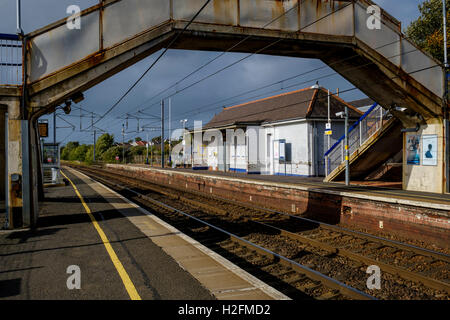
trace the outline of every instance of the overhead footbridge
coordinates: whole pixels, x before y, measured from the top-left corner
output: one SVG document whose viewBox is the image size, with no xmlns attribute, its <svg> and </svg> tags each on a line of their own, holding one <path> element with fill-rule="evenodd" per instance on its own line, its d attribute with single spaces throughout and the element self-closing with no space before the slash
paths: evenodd
<svg viewBox="0 0 450 320">
<path fill-rule="evenodd" d="M 366 0 L 331 1 L 319 0 L 212 0 L 185 31 L 187 25 L 202 6 L 206 0 L 100 0 L 98 4 L 81 12 L 79 19 L 79 29 L 74 26 L 76 20 L 64 18 L 52 24 L 23 36 L 23 76 L 13 97 L 0 86 L 0 102 L 9 108 L 9 140 L 8 163 L 15 163 L 8 172 L 8 181 L 13 174 L 22 174 L 22 189 L 37 185 L 36 161 L 39 157 L 30 153 L 37 151 L 35 124 L 39 116 L 53 111 L 55 107 L 69 100 L 80 101 L 83 92 L 155 52 L 166 47 L 178 36 L 170 48 L 196 50 L 240 52 L 320 59 L 366 94 L 385 108 L 399 107 L 408 109 L 401 121 L 405 127 L 420 125 L 419 133 L 435 134 L 439 135 L 439 165 L 435 168 L 421 168 L 409 173 L 407 188 L 413 189 L 427 179 L 442 193 L 444 184 L 442 104 L 444 73 L 440 63 L 416 47 L 401 33 L 401 23 L 381 9 L 378 17 L 374 2 Z M 35 203 L 33 193 L 25 203 Z M 30 146 L 26 148 L 17 147 L 17 143 Z M 26 121 L 19 125 L 14 125 L 14 121 Z M 11 183 L 8 182 L 12 202 Z M 31 168 L 30 173 L 21 168 Z"/>
</svg>

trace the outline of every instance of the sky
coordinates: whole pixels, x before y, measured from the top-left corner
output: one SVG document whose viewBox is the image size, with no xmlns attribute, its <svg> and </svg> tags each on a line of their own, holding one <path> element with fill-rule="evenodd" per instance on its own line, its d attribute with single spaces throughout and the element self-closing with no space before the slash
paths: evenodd
<svg viewBox="0 0 450 320">
<path fill-rule="evenodd" d="M 322 76 L 334 72 L 319 60 L 261 55 L 254 55 L 178 94 L 171 96 L 171 130 L 182 128 L 180 120 L 187 119 L 187 127 L 193 127 L 193 120 L 202 120 L 205 124 L 224 107 L 284 92 L 311 86 Z M 207 52 L 183 50 L 169 50 L 155 66 L 123 101 L 109 114 L 96 125 L 99 129 L 98 137 L 102 130 L 114 134 L 116 141 L 122 141 L 122 124 L 125 124 L 125 113 L 144 109 L 149 116 L 143 115 L 140 121 L 140 126 L 146 125 L 146 132 L 137 133 L 137 120 L 130 118 L 124 141 L 140 136 L 145 139 L 148 133 L 150 137 L 160 136 L 159 123 L 151 118 L 160 116 L 159 99 L 187 86 L 248 55 L 247 54 L 227 53 L 194 75 L 158 97 L 151 99 L 159 92 L 174 84 L 205 63 L 221 54 L 220 52 Z M 88 128 L 91 122 L 91 115 L 84 111 L 80 114 L 78 106 L 102 116 L 142 74 L 161 52 L 152 55 L 83 93 L 86 99 L 73 107 L 71 115 L 65 115 L 59 110 L 57 120 L 57 141 L 64 144 L 70 141 L 92 144 L 93 136 L 91 132 L 80 131 L 80 123 L 82 128 Z M 84 9 L 96 4 L 98 0 L 22 0 L 22 28 L 26 34 L 67 16 L 66 7 L 75 4 Z M 404 29 L 419 16 L 418 5 L 424 0 L 374 0 L 377 4 L 401 22 Z M 15 33 L 16 25 L 15 0 L 0 0 L 0 33 Z M 338 87 L 341 91 L 354 86 L 338 75 L 319 79 L 319 85 L 335 92 Z M 341 95 L 344 100 L 350 101 L 366 97 L 362 92 L 355 90 Z M 318 67 L 324 67 L 315 73 L 288 81 L 278 81 Z M 280 82 L 270 87 L 234 98 L 238 94 L 276 82 Z M 49 119 L 49 131 L 53 134 L 53 117 L 45 116 L 40 119 Z M 49 142 L 54 141 L 51 133 Z M 168 119 L 165 126 L 169 128 Z M 165 115 L 168 118 L 168 107 Z"/>
</svg>

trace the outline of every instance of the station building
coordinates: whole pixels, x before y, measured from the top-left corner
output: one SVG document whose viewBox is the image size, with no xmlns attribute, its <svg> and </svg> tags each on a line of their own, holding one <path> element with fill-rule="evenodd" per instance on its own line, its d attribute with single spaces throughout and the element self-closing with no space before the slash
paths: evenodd
<svg viewBox="0 0 450 320">
<path fill-rule="evenodd" d="M 302 176 L 324 176 L 325 172 L 324 154 L 344 133 L 344 119 L 335 115 L 342 112 L 347 105 L 349 111 L 350 125 L 362 116 L 363 112 L 346 102 L 336 95 L 329 94 L 327 89 L 316 85 L 311 87 L 229 107 L 225 108 L 202 128 L 203 137 L 201 146 L 193 144 L 191 151 L 191 161 L 193 169 L 216 170 L 256 174 Z M 324 135 L 329 116 L 331 124 L 331 135 Z M 215 130 L 216 134 L 206 134 Z M 196 130 L 190 132 L 195 135 Z"/>
</svg>

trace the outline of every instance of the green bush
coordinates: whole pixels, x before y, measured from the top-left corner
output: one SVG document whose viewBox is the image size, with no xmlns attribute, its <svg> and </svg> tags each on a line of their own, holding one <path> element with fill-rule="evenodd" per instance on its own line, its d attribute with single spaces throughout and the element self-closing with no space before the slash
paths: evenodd
<svg viewBox="0 0 450 320">
<path fill-rule="evenodd" d="M 64 160 L 69 160 L 70 153 L 79 146 L 79 142 L 68 142 L 61 150 L 61 159 Z"/>
<path fill-rule="evenodd" d="M 79 161 L 84 162 L 86 158 L 86 154 L 88 150 L 88 146 L 86 145 L 82 145 L 77 147 L 76 148 L 71 150 L 69 154 L 69 159 L 67 160 L 74 161 Z"/>
<path fill-rule="evenodd" d="M 101 159 L 106 162 L 112 162 L 112 163 L 116 162 L 116 156 L 119 156 L 121 162 L 122 160 L 122 152 L 123 148 L 119 146 L 116 146 L 109 148 L 107 151 L 102 154 Z M 126 150 L 125 153 L 125 157 L 129 156 L 129 151 Z"/>
<path fill-rule="evenodd" d="M 89 163 L 90 164 L 94 163 L 93 162 L 93 159 L 94 149 L 93 145 L 90 145 L 88 148 L 88 149 L 85 156 L 85 162 Z M 96 161 L 97 159 L 97 154 L 96 156 Z"/>
</svg>

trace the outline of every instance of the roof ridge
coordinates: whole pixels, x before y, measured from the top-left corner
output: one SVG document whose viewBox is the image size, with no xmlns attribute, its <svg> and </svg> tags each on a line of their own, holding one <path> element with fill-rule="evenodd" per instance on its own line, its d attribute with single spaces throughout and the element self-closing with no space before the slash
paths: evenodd
<svg viewBox="0 0 450 320">
<path fill-rule="evenodd" d="M 314 88 L 308 87 L 306 88 L 305 88 L 280 94 L 273 96 L 268 97 L 247 102 L 240 104 L 224 108 L 223 110 L 227 110 L 232 109 L 239 107 L 240 107 L 254 103 L 263 101 L 279 97 L 297 93 L 308 90 L 317 90 L 317 88 Z"/>
</svg>

